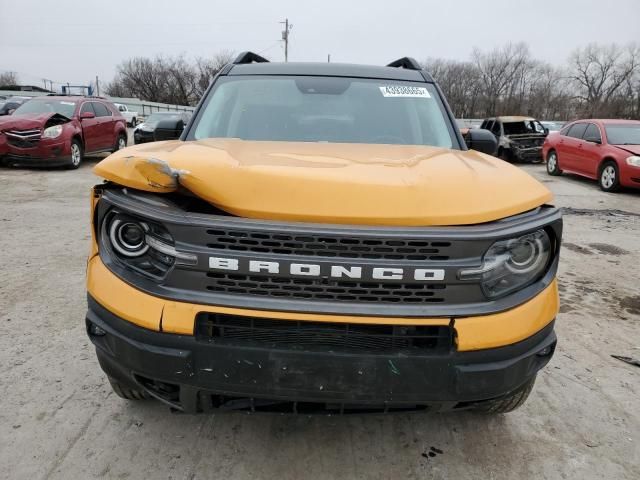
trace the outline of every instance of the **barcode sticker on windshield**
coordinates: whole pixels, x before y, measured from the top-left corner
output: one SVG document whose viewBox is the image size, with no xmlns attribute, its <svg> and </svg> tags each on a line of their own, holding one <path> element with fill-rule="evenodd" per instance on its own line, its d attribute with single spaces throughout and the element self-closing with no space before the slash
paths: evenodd
<svg viewBox="0 0 640 480">
<path fill-rule="evenodd" d="M 430 94 L 425 87 L 417 87 L 401 85 L 388 85 L 384 86 L 379 86 L 381 92 L 384 97 L 402 97 L 425 98 L 431 98 Z"/>
</svg>

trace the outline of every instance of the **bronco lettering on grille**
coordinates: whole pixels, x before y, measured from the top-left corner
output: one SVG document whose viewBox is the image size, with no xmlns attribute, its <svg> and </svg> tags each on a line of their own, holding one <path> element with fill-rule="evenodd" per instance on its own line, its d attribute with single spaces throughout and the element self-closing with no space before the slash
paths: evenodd
<svg viewBox="0 0 640 480">
<path fill-rule="evenodd" d="M 443 281 L 445 277 L 445 269 L 385 267 L 366 265 L 337 265 L 325 263 L 302 263 L 253 260 L 243 258 L 209 257 L 209 269 L 220 271 L 236 271 L 246 273 L 264 273 L 288 276 L 327 278 L 343 278 L 348 279 L 412 281 L 425 282 Z"/>
</svg>

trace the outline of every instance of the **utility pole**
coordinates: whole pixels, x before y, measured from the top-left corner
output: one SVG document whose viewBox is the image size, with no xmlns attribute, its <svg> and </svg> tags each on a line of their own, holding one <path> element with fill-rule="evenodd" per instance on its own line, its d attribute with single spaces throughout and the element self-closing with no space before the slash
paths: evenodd
<svg viewBox="0 0 640 480">
<path fill-rule="evenodd" d="M 288 18 L 286 18 L 284 22 L 280 22 L 280 23 L 285 25 L 285 28 L 282 32 L 282 40 L 284 41 L 285 45 L 285 62 L 288 62 L 288 51 L 289 33 L 293 26 L 293 24 L 289 24 Z"/>
<path fill-rule="evenodd" d="M 327 57 L 327 63 L 330 63 L 331 59 L 331 54 L 328 54 Z"/>
<path fill-rule="evenodd" d="M 97 95 L 99 98 L 100 94 L 99 78 L 96 74 L 96 87 Z"/>
</svg>

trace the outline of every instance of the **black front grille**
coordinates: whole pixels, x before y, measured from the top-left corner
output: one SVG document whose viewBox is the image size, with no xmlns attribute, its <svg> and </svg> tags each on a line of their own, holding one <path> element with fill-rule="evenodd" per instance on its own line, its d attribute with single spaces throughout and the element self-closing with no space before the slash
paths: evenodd
<svg viewBox="0 0 640 480">
<path fill-rule="evenodd" d="M 279 320 L 211 313 L 199 313 L 196 319 L 196 338 L 201 341 L 213 342 L 217 344 L 231 344 L 297 350 L 326 349 L 375 353 L 391 353 L 408 350 L 449 351 L 453 345 L 452 329 L 448 326 L 416 326 L 345 323 L 313 322 L 289 320 Z"/>
<path fill-rule="evenodd" d="M 334 257 L 373 259 L 420 260 L 448 260 L 450 256 L 448 250 L 452 242 L 442 241 L 426 241 L 421 239 L 360 237 L 305 234 L 301 235 L 261 231 L 222 229 L 206 229 L 208 237 L 207 246 L 213 249 L 270 254 Z"/>
<path fill-rule="evenodd" d="M 231 274 L 216 272 L 208 272 L 205 283 L 207 291 L 221 293 L 243 295 L 254 295 L 267 297 L 348 302 L 402 303 L 425 304 L 431 304 L 444 302 L 444 296 L 447 286 L 443 284 L 367 282 L 353 281 L 263 276 L 256 275 Z"/>
</svg>

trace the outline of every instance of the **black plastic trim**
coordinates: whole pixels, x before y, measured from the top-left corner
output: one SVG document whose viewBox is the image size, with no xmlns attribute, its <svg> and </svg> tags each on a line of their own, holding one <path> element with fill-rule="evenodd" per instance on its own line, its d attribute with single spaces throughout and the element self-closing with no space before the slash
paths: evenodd
<svg viewBox="0 0 640 480">
<path fill-rule="evenodd" d="M 468 352 L 447 351 L 404 354 L 337 353 L 330 351 L 315 351 L 221 345 L 199 342 L 192 336 L 157 332 L 139 327 L 118 317 L 89 297 L 86 321 L 88 334 L 95 346 L 102 369 L 111 377 L 131 388 L 146 388 L 141 378 L 166 382 L 180 388 L 180 401 L 172 401 L 153 395 L 173 407 L 192 413 L 202 410 L 197 400 L 200 393 L 232 396 L 333 403 L 368 404 L 424 404 L 446 402 L 472 402 L 498 398 L 515 390 L 534 377 L 553 355 L 556 343 L 553 321 L 529 338 L 507 346 Z M 92 335 L 89 329 L 90 324 L 100 327 L 106 333 L 100 336 Z"/>
</svg>

